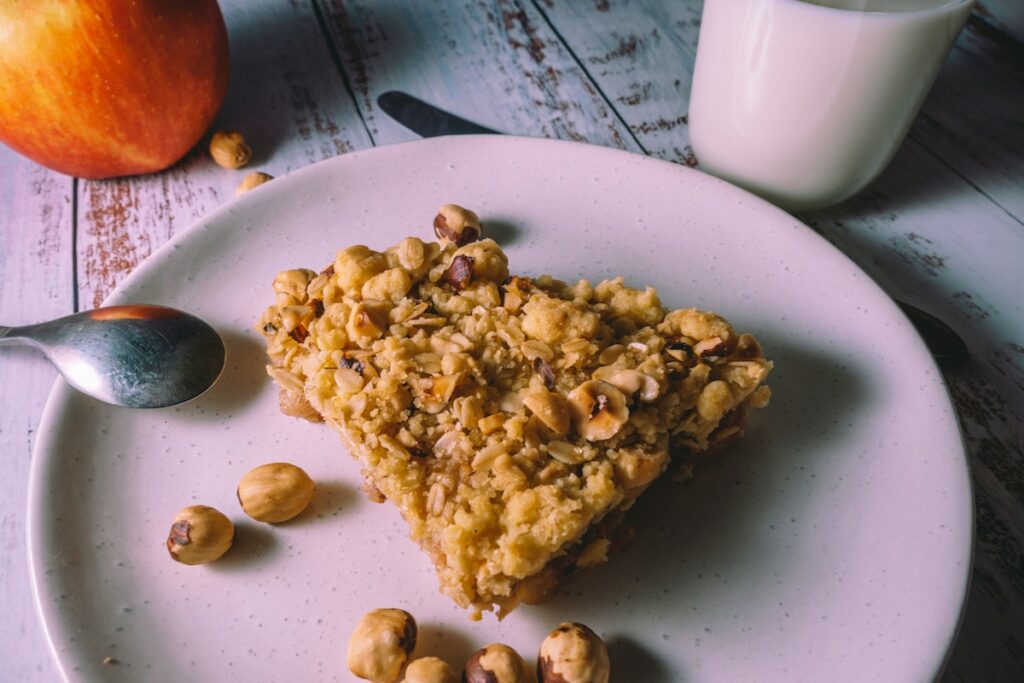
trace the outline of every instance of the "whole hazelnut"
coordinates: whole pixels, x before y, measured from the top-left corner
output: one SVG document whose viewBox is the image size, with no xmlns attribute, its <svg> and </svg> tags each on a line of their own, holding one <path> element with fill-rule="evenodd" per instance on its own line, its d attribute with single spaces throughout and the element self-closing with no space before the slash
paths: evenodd
<svg viewBox="0 0 1024 683">
<path fill-rule="evenodd" d="M 585 625 L 573 622 L 566 622 L 561 624 L 548 635 L 541 645 L 537 663 L 537 672 L 541 683 L 607 683 L 610 676 L 610 662 L 605 644 L 597 634 Z"/>
<path fill-rule="evenodd" d="M 234 528 L 232 523 L 225 515 L 214 508 L 203 505 L 192 505 L 184 508 L 177 513 L 172 524 L 166 543 L 167 548 L 172 559 L 185 564 L 194 565 L 210 562 L 219 558 L 230 548 L 233 540 Z"/>
<path fill-rule="evenodd" d="M 500 643 L 493 643 L 477 651 L 470 657 L 465 666 L 462 678 L 463 683 L 535 683 L 536 679 L 522 658 L 515 650 L 508 646 Z"/>
<path fill-rule="evenodd" d="M 434 230 L 437 237 L 443 241 L 453 243 L 457 246 L 463 246 L 480 238 L 482 230 L 479 218 L 474 212 L 454 204 L 446 204 L 441 207 L 434 221 Z"/>
<path fill-rule="evenodd" d="M 347 655 L 348 668 L 355 676 L 378 683 L 392 683 L 398 680 L 402 670 L 415 647 L 417 635 L 417 626 L 414 617 L 404 610 L 394 608 L 374 609 L 365 614 L 357 625 L 349 641 Z"/>
<path fill-rule="evenodd" d="M 407 666 L 403 683 L 458 683 L 458 679 L 448 663 L 436 657 L 423 657 L 414 660 Z"/>
<path fill-rule="evenodd" d="M 251 172 L 244 177 L 242 182 L 236 189 L 236 196 L 243 194 L 248 191 L 273 179 L 273 176 L 262 172 Z"/>
<path fill-rule="evenodd" d="M 252 155 L 252 150 L 246 143 L 241 133 L 234 131 L 218 131 L 212 136 L 209 147 L 209 152 L 216 163 L 224 168 L 237 169 L 247 165 Z"/>
<path fill-rule="evenodd" d="M 300 514 L 308 505 L 315 491 L 315 484 L 305 471 L 296 465 L 281 462 L 262 465 L 251 470 L 242 477 L 237 489 L 237 497 L 245 513 L 255 520 L 270 523 L 280 523 L 291 519 Z"/>
</svg>

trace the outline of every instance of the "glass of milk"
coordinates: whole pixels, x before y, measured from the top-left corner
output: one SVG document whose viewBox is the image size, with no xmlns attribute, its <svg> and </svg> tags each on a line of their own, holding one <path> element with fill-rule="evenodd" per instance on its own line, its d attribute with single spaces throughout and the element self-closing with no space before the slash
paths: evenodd
<svg viewBox="0 0 1024 683">
<path fill-rule="evenodd" d="M 888 165 L 911 125 L 939 69 L 976 0 L 705 0 L 689 109 L 691 143 L 703 169 L 746 188 L 789 210 L 806 210 L 835 204 L 864 188 Z"/>
</svg>

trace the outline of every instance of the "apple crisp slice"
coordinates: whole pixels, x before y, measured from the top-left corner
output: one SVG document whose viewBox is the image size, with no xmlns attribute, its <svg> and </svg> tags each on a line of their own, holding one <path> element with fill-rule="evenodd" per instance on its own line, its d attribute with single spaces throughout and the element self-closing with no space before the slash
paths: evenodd
<svg viewBox="0 0 1024 683">
<path fill-rule="evenodd" d="M 493 240 L 481 238 L 475 213 L 446 205 L 434 226 L 443 243 L 426 243 L 411 236 L 381 253 L 359 245 L 340 251 L 333 264 L 320 273 L 303 269 L 283 271 L 274 281 L 276 300 L 259 321 L 270 360 L 267 370 L 280 387 L 282 411 L 308 419 L 324 419 L 338 431 L 362 467 L 368 496 L 396 503 L 410 527 L 411 537 L 433 557 L 442 590 L 462 607 L 506 614 L 519 603 L 543 600 L 567 572 L 605 561 L 623 514 L 674 458 L 686 472 L 698 455 L 741 434 L 748 409 L 765 405 L 770 395 L 764 381 L 771 367 L 752 336 L 737 334 L 721 316 L 691 308 L 665 311 L 654 289 L 628 288 L 621 277 L 596 284 L 509 275 L 507 257 Z"/>
</svg>

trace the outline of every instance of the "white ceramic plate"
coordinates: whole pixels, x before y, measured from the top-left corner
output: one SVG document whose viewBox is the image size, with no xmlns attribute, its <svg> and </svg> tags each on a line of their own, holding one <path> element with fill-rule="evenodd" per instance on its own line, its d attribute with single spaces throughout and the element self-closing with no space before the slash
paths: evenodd
<svg viewBox="0 0 1024 683">
<path fill-rule="evenodd" d="M 94 681 L 349 681 L 344 652 L 351 629 L 364 610 L 400 605 L 421 621 L 420 654 L 440 654 L 459 667 L 469 652 L 491 641 L 509 642 L 530 660 L 547 630 L 566 619 L 587 622 L 608 640 L 617 681 L 846 680 L 925 680 L 936 674 L 954 634 L 969 572 L 972 524 L 970 488 L 959 430 L 940 377 L 920 339 L 880 289 L 834 248 L 793 218 L 741 190 L 686 168 L 604 148 L 513 137 L 462 137 L 391 146 L 335 158 L 274 181 L 217 211 L 149 258 L 113 293 L 108 303 L 155 302 L 190 310 L 210 321 L 225 338 L 229 354 L 225 376 L 212 391 L 187 406 L 150 412 L 111 408 L 56 384 L 44 414 L 33 462 L 29 508 L 30 557 L 38 603 L 55 656 L 68 679 Z M 270 282 L 280 268 L 325 266 L 338 248 L 361 242 L 382 249 L 408 234 L 429 238 L 436 206 L 453 201 L 478 210 L 491 234 L 507 247 L 513 272 L 596 279 L 625 273 L 633 284 L 655 284 L 669 306 L 699 305 L 725 314 L 741 331 L 755 331 L 775 364 L 772 405 L 753 416 L 746 441 L 703 469 L 692 483 L 658 485 L 637 507 L 638 541 L 609 563 L 573 579 L 562 596 L 543 606 L 522 608 L 501 623 L 489 617 L 476 624 L 437 591 L 432 566 L 408 539 L 397 511 L 362 499 L 357 468 L 329 429 L 280 416 L 252 325 L 272 296 Z M 238 479 L 251 467 L 278 459 L 300 464 L 321 484 L 311 510 L 292 523 L 272 527 L 247 520 L 234 498 Z M 236 546 L 212 566 L 188 567 L 169 561 L 163 542 L 177 509 L 196 502 L 216 506 L 237 521 Z"/>
</svg>

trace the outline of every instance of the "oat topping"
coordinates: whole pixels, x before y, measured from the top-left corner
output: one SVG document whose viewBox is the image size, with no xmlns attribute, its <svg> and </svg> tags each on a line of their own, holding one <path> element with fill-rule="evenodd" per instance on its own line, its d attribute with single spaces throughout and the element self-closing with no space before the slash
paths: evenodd
<svg viewBox="0 0 1024 683">
<path fill-rule="evenodd" d="M 396 504 L 409 524 L 411 535 L 434 559 L 442 590 L 463 607 L 507 613 L 520 602 L 544 599 L 563 574 L 604 560 L 624 511 L 674 460 L 687 474 L 700 454 L 741 435 L 748 409 L 766 405 L 771 392 L 763 383 L 771 368 L 753 336 L 737 334 L 721 316 L 692 308 L 665 311 L 654 288 L 630 289 L 621 277 L 591 285 L 585 280 L 569 284 L 550 277 L 509 276 L 508 259 L 495 241 L 475 240 L 464 243 L 447 235 L 442 245 L 409 237 L 380 253 L 362 245 L 343 249 L 325 271 L 285 270 L 274 282 L 275 301 L 256 326 L 267 342 L 269 375 L 281 386 L 283 412 L 309 419 L 321 417 L 338 430 L 363 469 L 368 496 Z M 455 225 L 459 207 L 446 206 L 444 226 Z"/>
</svg>

